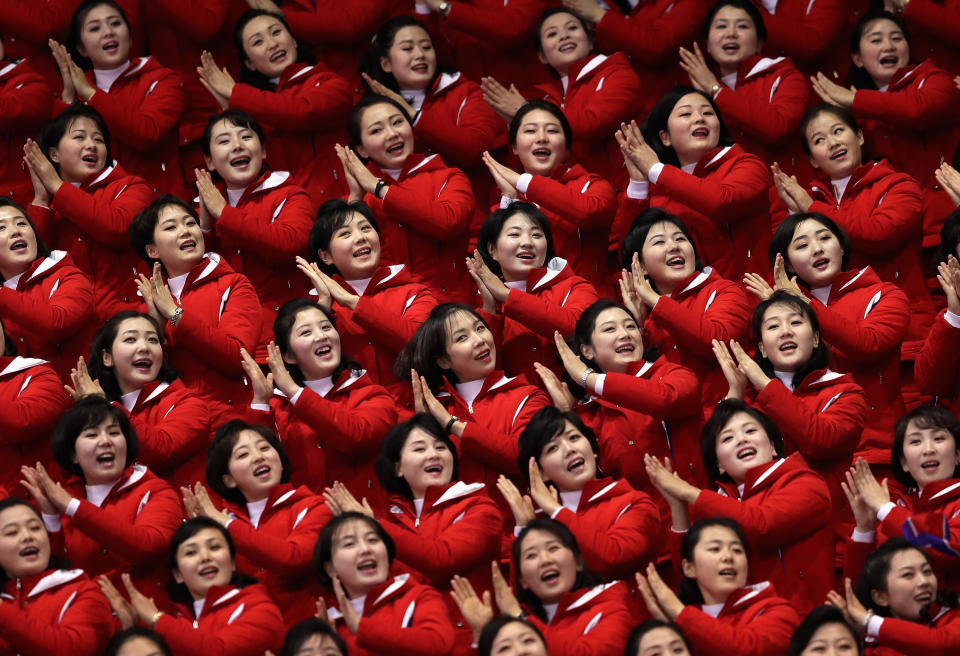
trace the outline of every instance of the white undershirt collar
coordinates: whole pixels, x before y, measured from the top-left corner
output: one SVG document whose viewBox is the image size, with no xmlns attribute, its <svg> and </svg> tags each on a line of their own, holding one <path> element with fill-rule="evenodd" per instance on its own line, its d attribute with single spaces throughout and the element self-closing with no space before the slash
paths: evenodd
<svg viewBox="0 0 960 656">
<path fill-rule="evenodd" d="M 109 483 L 85 486 L 86 496 L 86 500 L 98 507 L 100 507 L 112 488 L 116 485 L 119 480 L 118 478 L 117 480 Z"/>
<path fill-rule="evenodd" d="M 315 380 L 305 381 L 305 385 L 313 391 L 323 397 L 327 395 L 333 387 L 333 382 L 332 377 L 328 376 L 321 379 Z"/>
<path fill-rule="evenodd" d="M 257 528 L 261 517 L 267 505 L 268 498 L 265 498 L 259 501 L 251 502 L 247 503 L 248 516 L 253 527 Z"/>
<path fill-rule="evenodd" d="M 468 406 L 472 406 L 473 402 L 480 392 L 483 386 L 484 379 L 480 379 L 464 383 L 459 383 L 455 386 L 458 393 L 466 402 Z"/>
<path fill-rule="evenodd" d="M 188 273 L 169 278 L 167 282 L 171 293 L 177 302 L 180 302 L 181 297 L 189 271 Z"/>
<path fill-rule="evenodd" d="M 128 412 L 131 412 L 135 405 L 140 395 L 141 389 L 137 389 L 133 391 L 122 395 L 121 398 L 121 402 L 122 404 Z"/>
<path fill-rule="evenodd" d="M 98 88 L 106 92 L 110 91 L 111 87 L 129 65 L 129 59 L 115 69 L 94 69 L 95 81 Z"/>
<path fill-rule="evenodd" d="M 359 296 L 363 296 L 372 278 L 368 277 L 368 278 L 356 280 L 347 280 L 346 282 L 356 291 Z"/>
</svg>

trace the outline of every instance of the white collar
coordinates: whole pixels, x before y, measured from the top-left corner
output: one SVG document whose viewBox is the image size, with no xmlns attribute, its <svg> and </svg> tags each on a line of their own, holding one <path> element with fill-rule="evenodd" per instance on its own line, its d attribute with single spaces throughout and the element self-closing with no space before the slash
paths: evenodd
<svg viewBox="0 0 960 656">
<path fill-rule="evenodd" d="M 832 286 L 832 284 L 824 287 L 812 288 L 811 292 L 816 299 L 820 301 L 823 305 L 827 306 Z"/>
<path fill-rule="evenodd" d="M 484 384 L 484 379 L 478 379 L 478 380 L 455 384 L 456 389 L 459 395 L 466 401 L 468 406 L 472 406 L 473 402 L 479 394 Z"/>
<path fill-rule="evenodd" d="M 372 278 L 368 277 L 363 279 L 355 280 L 347 280 L 346 282 L 356 291 L 359 296 L 363 296 Z"/>
<path fill-rule="evenodd" d="M 543 604 L 543 608 L 547 616 L 548 624 L 552 621 L 555 616 L 558 609 L 558 603 L 553 603 L 551 604 Z"/>
<path fill-rule="evenodd" d="M 105 92 L 109 92 L 112 86 L 118 78 L 122 75 L 124 71 L 129 65 L 130 61 L 128 60 L 115 69 L 94 69 L 95 82 L 97 87 Z"/>
<path fill-rule="evenodd" d="M 4 281 L 3 286 L 10 289 L 16 290 L 19 281 L 26 272 L 24 271 Z"/>
<path fill-rule="evenodd" d="M 141 393 L 141 389 L 139 388 L 133 391 L 122 395 L 120 400 L 122 404 L 128 412 L 132 411 Z"/>
<path fill-rule="evenodd" d="M 721 77 L 721 81 L 728 87 L 731 89 L 735 89 L 738 75 L 737 71 L 726 75 Z"/>
<path fill-rule="evenodd" d="M 402 168 L 397 169 L 389 168 L 383 168 L 381 170 L 391 176 L 394 180 L 398 180 L 402 172 Z"/>
<path fill-rule="evenodd" d="M 712 617 L 716 618 L 720 613 L 725 605 L 724 603 L 720 603 L 716 604 L 706 604 L 702 605 L 701 610 L 706 614 Z"/>
<path fill-rule="evenodd" d="M 843 178 L 834 180 L 831 181 L 834 187 L 837 199 L 840 200 L 843 196 L 852 176 L 852 174 Z"/>
<path fill-rule="evenodd" d="M 205 602 L 205 598 L 201 598 L 201 599 L 193 601 L 193 607 L 195 618 L 199 619 L 202 610 Z"/>
<path fill-rule="evenodd" d="M 562 506 L 576 513 L 578 509 L 582 495 L 582 490 L 574 490 L 576 491 L 564 492 L 560 492 L 559 494 Z"/>
<path fill-rule="evenodd" d="M 169 278 L 168 278 L 167 283 L 172 295 L 174 296 L 175 300 L 179 302 L 189 273 L 190 272 Z"/>
<path fill-rule="evenodd" d="M 113 488 L 119 481 L 119 479 L 110 483 L 94 485 L 89 485 L 85 486 L 85 496 L 87 501 L 98 507 L 101 507 L 103 502 Z"/>
<path fill-rule="evenodd" d="M 774 370 L 775 375 L 792 393 L 794 390 L 793 380 L 795 372 L 786 372 L 782 371 Z"/>
<path fill-rule="evenodd" d="M 519 280 L 517 281 L 505 281 L 504 284 L 507 288 L 512 289 L 516 289 L 525 292 L 527 291 L 527 280 Z"/>
<path fill-rule="evenodd" d="M 228 204 L 232 207 L 237 207 L 238 204 L 246 189 L 247 188 L 239 189 L 231 189 L 227 188 L 227 198 Z"/>
<path fill-rule="evenodd" d="M 248 516 L 253 527 L 257 528 L 261 517 L 266 507 L 269 497 L 265 497 L 264 499 L 253 502 L 248 502 L 247 505 Z"/>
<path fill-rule="evenodd" d="M 305 381 L 305 385 L 313 391 L 322 397 L 325 397 L 333 388 L 333 382 L 332 375 L 324 378 L 316 380 Z"/>
</svg>

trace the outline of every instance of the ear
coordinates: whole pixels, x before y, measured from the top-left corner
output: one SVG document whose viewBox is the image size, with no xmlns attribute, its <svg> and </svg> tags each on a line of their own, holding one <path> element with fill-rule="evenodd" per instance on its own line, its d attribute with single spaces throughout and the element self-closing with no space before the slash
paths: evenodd
<svg viewBox="0 0 960 656">
<path fill-rule="evenodd" d="M 495 242 L 488 242 L 487 247 L 487 251 L 491 258 L 495 259 L 496 261 L 495 250 Z"/>
<path fill-rule="evenodd" d="M 819 345 L 820 343 L 820 336 L 819 332 L 815 332 L 813 338 L 813 346 L 815 350 Z"/>
<path fill-rule="evenodd" d="M 222 477 L 222 481 L 227 488 L 233 489 L 237 489 L 237 484 L 233 476 L 229 474 L 223 474 Z"/>
<path fill-rule="evenodd" d="M 145 251 L 148 257 L 159 260 L 159 253 L 158 249 L 155 244 L 149 244 L 145 246 Z"/>
<path fill-rule="evenodd" d="M 60 157 L 58 148 L 54 147 L 48 148 L 48 156 L 51 161 L 58 163 L 60 162 Z"/>
<path fill-rule="evenodd" d="M 889 605 L 889 593 L 878 590 L 871 590 L 871 598 L 877 606 L 888 607 Z"/>
<path fill-rule="evenodd" d="M 78 41 L 76 46 L 77 53 L 86 58 L 89 58 L 88 52 L 82 42 Z"/>
<path fill-rule="evenodd" d="M 366 148 L 362 144 L 354 145 L 355 152 L 361 157 L 365 159 L 369 159 L 370 157 Z"/>
<path fill-rule="evenodd" d="M 450 359 L 446 355 L 436 358 L 435 363 L 442 369 L 451 369 L 452 367 Z"/>
<path fill-rule="evenodd" d="M 852 53 L 851 56 L 853 64 L 858 67 L 863 68 L 863 59 L 860 53 Z"/>
<path fill-rule="evenodd" d="M 296 358 L 292 354 L 282 353 L 282 359 L 286 364 L 297 365 Z"/>
<path fill-rule="evenodd" d="M 863 133 L 862 131 L 858 131 L 857 134 L 857 139 L 858 145 L 862 147 L 865 143 Z"/>
<path fill-rule="evenodd" d="M 659 133 L 659 137 L 663 145 L 667 147 L 672 147 L 672 141 L 669 134 L 666 130 L 661 130 Z"/>
<path fill-rule="evenodd" d="M 401 466 L 401 465 L 400 461 L 399 461 L 395 463 L 394 468 L 394 473 L 397 478 L 404 478 L 404 477 L 400 470 Z"/>
<path fill-rule="evenodd" d="M 184 583 L 184 579 L 178 568 L 172 568 L 171 573 L 173 578 L 176 583 L 180 584 Z"/>
<path fill-rule="evenodd" d="M 900 459 L 900 465 L 903 471 L 909 473 L 909 470 L 907 466 L 907 462 L 905 457 L 901 454 Z M 958 456 L 960 456 L 960 452 L 958 452 Z"/>
<path fill-rule="evenodd" d="M 246 68 L 252 71 L 256 70 L 254 66 L 251 61 L 247 58 L 245 56 L 243 63 Z"/>
<path fill-rule="evenodd" d="M 328 250 L 318 249 L 317 253 L 321 261 L 327 265 L 334 266 L 334 262 L 332 256 Z"/>
<path fill-rule="evenodd" d="M 763 357 L 766 358 L 767 356 L 765 348 L 762 342 L 762 341 L 758 343 L 758 350 Z"/>
<path fill-rule="evenodd" d="M 547 59 L 542 51 L 538 51 L 538 58 L 541 63 L 545 65 L 549 66 L 549 63 Z"/>
<path fill-rule="evenodd" d="M 208 171 L 215 171 L 214 163 L 211 157 L 207 155 L 204 155 L 204 159 L 205 165 Z"/>
<path fill-rule="evenodd" d="M 392 62 L 388 57 L 382 56 L 379 61 L 382 70 L 387 73 L 392 73 Z"/>
<path fill-rule="evenodd" d="M 812 155 L 808 157 L 808 161 L 814 169 L 818 169 L 820 168 L 818 164 L 814 161 L 814 159 Z"/>
<path fill-rule="evenodd" d="M 686 559 L 682 559 L 681 566 L 682 573 L 686 578 L 696 579 L 696 567 L 694 563 Z"/>
<path fill-rule="evenodd" d="M 104 349 L 101 353 L 102 364 L 107 367 L 114 367 L 114 362 L 111 353 Z"/>
<path fill-rule="evenodd" d="M 326 562 L 323 566 L 324 570 L 328 576 L 331 580 L 336 578 L 336 573 L 332 565 L 332 562 Z"/>
<path fill-rule="evenodd" d="M 580 351 L 582 356 L 590 360 L 595 360 L 596 354 L 595 348 L 590 345 L 586 344 L 580 344 Z"/>
<path fill-rule="evenodd" d="M 511 145 L 510 147 L 511 151 L 514 155 L 519 155 L 519 153 L 518 149 L 515 145 Z"/>
</svg>

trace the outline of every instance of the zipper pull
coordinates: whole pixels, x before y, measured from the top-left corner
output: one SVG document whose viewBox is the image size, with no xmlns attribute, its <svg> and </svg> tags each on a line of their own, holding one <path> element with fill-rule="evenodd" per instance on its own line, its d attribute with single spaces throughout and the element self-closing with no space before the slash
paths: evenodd
<svg viewBox="0 0 960 656">
<path fill-rule="evenodd" d="M 419 528 L 420 522 L 420 518 L 418 515 L 415 520 L 415 528 Z"/>
</svg>

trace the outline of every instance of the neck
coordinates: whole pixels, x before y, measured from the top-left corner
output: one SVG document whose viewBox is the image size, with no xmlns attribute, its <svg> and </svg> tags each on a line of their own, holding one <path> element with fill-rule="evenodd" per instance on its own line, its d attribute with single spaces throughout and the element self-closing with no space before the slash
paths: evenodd
<svg viewBox="0 0 960 656">
<path fill-rule="evenodd" d="M 270 492 L 273 486 L 264 490 L 240 490 L 248 504 L 262 501 L 268 498 Z"/>
<path fill-rule="evenodd" d="M 168 278 L 174 278 L 188 274 L 202 259 L 202 255 L 196 262 L 186 263 L 178 263 L 174 265 L 163 263 L 164 269 L 166 270 Z"/>
<path fill-rule="evenodd" d="M 94 63 L 93 70 L 104 71 L 114 71 L 118 69 L 126 66 L 130 63 L 130 59 L 126 58 L 122 63 L 115 65 L 111 65 L 107 63 Z"/>
<path fill-rule="evenodd" d="M 720 76 L 725 77 L 729 75 L 738 73 L 739 69 L 739 62 L 735 65 L 729 65 L 725 66 L 723 65 L 719 65 Z"/>
<path fill-rule="evenodd" d="M 121 395 L 125 395 L 140 389 L 142 388 L 142 386 L 129 383 L 125 381 L 118 377 L 117 379 L 117 383 L 121 393 Z"/>
<path fill-rule="evenodd" d="M 671 296 L 677 286 L 673 283 L 665 281 L 654 280 L 657 290 L 662 296 Z"/>
<path fill-rule="evenodd" d="M 32 262 L 19 267 L 9 268 L 4 267 L 0 267 L 0 276 L 2 276 L 3 280 L 8 280 L 14 277 L 23 273 L 31 266 Z"/>
<path fill-rule="evenodd" d="M 701 149 L 689 151 L 682 153 L 677 151 L 677 156 L 681 166 L 688 166 L 697 164 L 706 152 L 715 147 L 716 146 L 712 146 L 699 150 Z"/>
<path fill-rule="evenodd" d="M 730 596 L 730 592 L 716 593 L 707 589 L 701 585 L 699 586 L 701 594 L 704 600 L 704 605 L 724 604 Z"/>
</svg>

